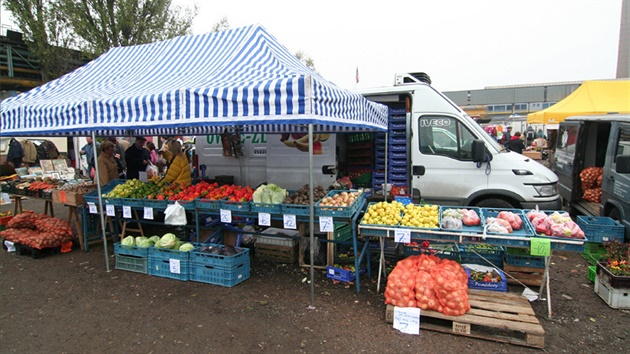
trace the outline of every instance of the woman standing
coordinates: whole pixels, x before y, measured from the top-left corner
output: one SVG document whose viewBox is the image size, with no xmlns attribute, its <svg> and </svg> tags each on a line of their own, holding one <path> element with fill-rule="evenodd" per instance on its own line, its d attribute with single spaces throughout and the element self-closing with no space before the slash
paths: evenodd
<svg viewBox="0 0 630 354">
<path fill-rule="evenodd" d="M 100 185 L 103 186 L 109 182 L 113 180 L 118 178 L 118 167 L 114 158 L 114 145 L 111 141 L 107 140 L 100 145 L 100 154 L 97 160 L 99 172 Z"/>
<path fill-rule="evenodd" d="M 156 164 L 158 158 L 156 150 L 156 148 L 153 142 L 147 142 L 146 146 L 144 147 L 149 151 L 150 155 L 150 159 L 152 163 L 152 164 Z"/>
<path fill-rule="evenodd" d="M 176 182 L 183 183 L 188 186 L 192 183 L 191 170 L 186 156 L 182 150 L 181 144 L 177 140 L 173 140 L 168 143 L 168 150 L 172 155 L 168 165 L 166 174 L 162 180 L 162 183 L 169 183 Z"/>
</svg>

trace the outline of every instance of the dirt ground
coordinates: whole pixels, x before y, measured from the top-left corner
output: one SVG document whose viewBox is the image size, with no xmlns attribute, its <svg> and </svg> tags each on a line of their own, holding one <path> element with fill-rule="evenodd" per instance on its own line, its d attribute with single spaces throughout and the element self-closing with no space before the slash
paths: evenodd
<svg viewBox="0 0 630 354">
<path fill-rule="evenodd" d="M 425 330 L 418 336 L 402 334 L 384 321 L 385 307 L 383 293 L 376 293 L 376 282 L 364 276 L 360 294 L 356 294 L 354 285 L 333 284 L 320 269 L 316 271 L 315 308 L 310 310 L 310 285 L 302 280 L 309 275 L 306 269 L 298 266 L 251 261 L 251 278 L 231 288 L 195 282 L 186 282 L 116 270 L 110 241 L 110 272 L 106 272 L 102 243 L 98 240 L 88 252 L 76 251 L 37 259 L 0 251 L 0 343 L 3 353 L 121 353 L 125 352 L 166 353 L 180 352 L 211 353 L 293 352 L 312 353 L 366 352 L 373 353 L 462 353 L 476 351 L 487 353 L 533 353 L 541 350 Z M 547 301 L 534 301 L 532 305 L 545 331 L 545 353 L 586 353 L 625 352 L 628 348 L 630 312 L 612 309 L 593 292 L 593 285 L 587 278 L 587 263 L 579 254 L 557 252 L 552 256 L 551 281 L 553 317 L 547 318 Z M 24 201 L 24 208 L 43 212 L 42 201 Z M 67 212 L 63 206 L 55 205 L 56 216 L 64 218 Z M 523 287 L 511 287 L 511 291 L 521 293 Z M 5 211 L 10 207 L 2 206 L 0 210 Z"/>
</svg>

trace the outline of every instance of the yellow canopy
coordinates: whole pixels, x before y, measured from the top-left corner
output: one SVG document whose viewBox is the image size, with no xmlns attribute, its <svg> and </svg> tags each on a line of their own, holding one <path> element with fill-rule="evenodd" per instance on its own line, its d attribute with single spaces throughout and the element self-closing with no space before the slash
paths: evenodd
<svg viewBox="0 0 630 354">
<path fill-rule="evenodd" d="M 527 115 L 527 124 L 557 124 L 565 120 L 566 117 L 580 115 L 590 115 L 614 113 L 630 113 L 630 80 L 621 80 L 617 81 L 585 81 L 579 88 L 559 102 L 543 110 L 529 114 Z"/>
</svg>

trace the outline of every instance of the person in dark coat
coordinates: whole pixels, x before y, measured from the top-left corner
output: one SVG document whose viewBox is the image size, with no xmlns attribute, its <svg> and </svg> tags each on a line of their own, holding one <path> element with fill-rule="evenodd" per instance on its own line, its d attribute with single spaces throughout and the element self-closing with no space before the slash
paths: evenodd
<svg viewBox="0 0 630 354">
<path fill-rule="evenodd" d="M 525 144 L 523 140 L 522 138 L 521 140 L 521 133 L 517 131 L 518 132 L 515 132 L 510 141 L 506 144 L 506 148 L 510 151 L 513 151 L 522 154 L 522 152 L 525 148 Z"/>
<path fill-rule="evenodd" d="M 125 158 L 127 170 L 127 179 L 139 179 L 139 172 L 146 171 L 147 166 L 150 161 L 150 155 L 148 150 L 144 149 L 144 144 L 146 143 L 146 139 L 140 136 L 136 138 L 134 144 L 129 147 L 125 152 Z"/>
<path fill-rule="evenodd" d="M 14 168 L 18 168 L 21 166 L 24 155 L 24 151 L 21 145 L 17 139 L 12 138 L 9 143 L 9 147 L 7 155 L 7 160 Z"/>
</svg>

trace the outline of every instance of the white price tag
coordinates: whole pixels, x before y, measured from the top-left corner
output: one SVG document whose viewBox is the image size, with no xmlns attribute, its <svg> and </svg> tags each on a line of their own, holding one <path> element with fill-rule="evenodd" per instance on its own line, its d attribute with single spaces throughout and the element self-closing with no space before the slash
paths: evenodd
<svg viewBox="0 0 630 354">
<path fill-rule="evenodd" d="M 232 217 L 231 210 L 220 209 L 220 218 L 222 223 L 231 223 L 232 221 Z"/>
<path fill-rule="evenodd" d="M 270 213 L 267 213 L 262 212 L 258 213 L 258 224 L 261 226 L 271 226 L 271 218 Z"/>
<path fill-rule="evenodd" d="M 109 216 L 115 216 L 115 206 L 110 204 L 106 204 L 106 215 Z"/>
<path fill-rule="evenodd" d="M 334 229 L 333 218 L 329 216 L 320 216 L 319 219 L 319 224 L 320 232 L 334 232 Z"/>
<path fill-rule="evenodd" d="M 129 220 L 132 216 L 131 215 L 131 208 L 132 207 L 123 205 L 122 209 L 123 211 L 123 218 L 128 218 Z"/>
<path fill-rule="evenodd" d="M 97 214 L 98 212 L 97 208 L 95 204 L 96 203 L 88 202 L 89 212 L 92 214 Z"/>
<path fill-rule="evenodd" d="M 395 232 L 394 239 L 395 237 L 395 242 L 400 243 L 409 243 L 410 241 L 410 230 L 406 229 L 396 229 Z"/>
<path fill-rule="evenodd" d="M 7 247 L 7 252 L 15 252 L 16 250 L 14 243 L 10 241 L 6 240 L 4 242 L 6 249 Z"/>
<path fill-rule="evenodd" d="M 404 307 L 394 307 L 394 316 L 393 327 L 401 332 L 408 334 L 420 334 L 420 308 Z"/>
<path fill-rule="evenodd" d="M 169 264 L 170 272 L 176 274 L 180 274 L 180 260 L 176 259 L 169 259 Z"/>
<path fill-rule="evenodd" d="M 283 220 L 284 228 L 287 229 L 297 229 L 296 215 L 290 214 L 287 214 L 283 215 Z"/>
<path fill-rule="evenodd" d="M 144 219 L 152 220 L 154 219 L 153 212 L 153 208 L 149 207 L 144 207 Z"/>
</svg>

